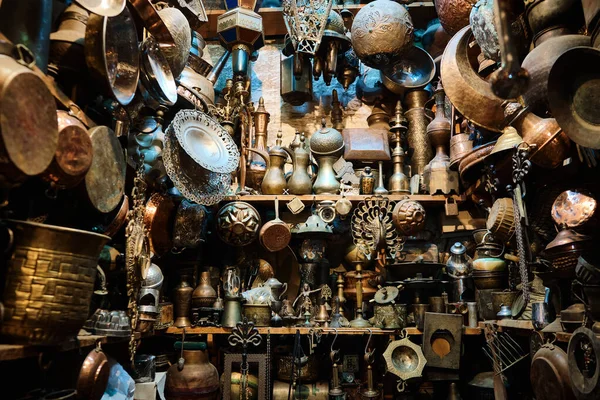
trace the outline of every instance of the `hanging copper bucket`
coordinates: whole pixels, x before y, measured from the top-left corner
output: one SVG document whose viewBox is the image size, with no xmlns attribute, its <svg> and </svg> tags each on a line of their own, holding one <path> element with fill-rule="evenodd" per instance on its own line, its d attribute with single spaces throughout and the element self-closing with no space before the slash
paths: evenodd
<svg viewBox="0 0 600 400">
<path fill-rule="evenodd" d="M 474 40 L 469 26 L 461 29 L 450 41 L 447 46 L 441 61 L 441 76 L 446 94 L 454 106 L 463 116 L 479 126 L 497 132 L 501 130 L 504 125 L 504 116 L 502 106 L 503 100 L 493 94 L 490 84 L 480 77 L 474 67 L 479 52 L 477 48 L 472 48 L 468 45 Z"/>
<path fill-rule="evenodd" d="M 21 221 L 5 220 L 9 239 L 10 255 L 7 261 L 3 299 L 5 310 L 4 320 L 0 326 L 0 333 L 10 336 L 20 341 L 30 344 L 48 345 L 58 343 L 77 335 L 87 318 L 97 272 L 96 268 L 99 255 L 104 245 L 111 239 L 107 236 L 74 229 Z"/>
</svg>

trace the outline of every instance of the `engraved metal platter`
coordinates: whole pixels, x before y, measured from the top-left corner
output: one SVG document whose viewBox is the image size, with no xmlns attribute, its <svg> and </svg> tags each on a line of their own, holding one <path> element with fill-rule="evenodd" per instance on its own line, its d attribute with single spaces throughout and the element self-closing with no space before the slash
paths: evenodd
<svg viewBox="0 0 600 400">
<path fill-rule="evenodd" d="M 181 110 L 175 116 L 169 127 L 175 134 L 179 142 L 187 154 L 202 167 L 212 172 L 225 173 L 230 173 L 236 170 L 238 166 L 240 155 L 237 146 L 231 137 L 223 127 L 214 119 L 201 111 L 195 110 Z"/>
<path fill-rule="evenodd" d="M 231 174 L 227 173 L 223 174 L 209 171 L 198 164 L 190 157 L 180 145 L 174 132 L 170 125 L 165 132 L 165 136 L 163 154 L 163 161 L 168 175 L 179 192 L 187 199 L 203 205 L 212 205 L 218 203 L 226 196 L 231 184 Z"/>
</svg>

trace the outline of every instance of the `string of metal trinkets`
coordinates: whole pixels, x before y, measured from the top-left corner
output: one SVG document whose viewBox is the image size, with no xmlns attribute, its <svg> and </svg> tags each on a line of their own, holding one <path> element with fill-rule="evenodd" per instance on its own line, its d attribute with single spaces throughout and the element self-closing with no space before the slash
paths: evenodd
<svg viewBox="0 0 600 400">
<path fill-rule="evenodd" d="M 513 207 L 516 224 L 515 225 L 515 232 L 519 257 L 519 268 L 523 297 L 526 305 L 529 301 L 529 285 L 527 263 L 527 254 L 526 238 L 523 225 L 528 226 L 527 214 L 523 200 L 525 193 L 524 179 L 531 167 L 531 163 L 528 159 L 529 155 L 530 146 L 526 144 L 522 143 L 517 147 L 512 159 L 513 172 L 512 175 L 513 181 L 515 185 L 512 189 L 513 201 Z"/>
<path fill-rule="evenodd" d="M 268 329 L 267 332 L 266 352 L 267 362 L 267 374 L 266 383 L 267 389 L 266 393 L 267 397 L 267 400 L 271 400 L 271 336 L 270 329 Z"/>
<path fill-rule="evenodd" d="M 129 350 L 130 360 L 133 366 L 137 345 L 137 341 L 135 337 L 135 328 L 137 325 L 139 315 L 138 302 L 139 293 L 141 286 L 141 279 L 145 274 L 149 265 L 150 260 L 148 238 L 148 233 L 144 225 L 145 201 L 146 186 L 143 166 L 144 156 L 142 155 L 137 169 L 131 196 L 133 203 L 133 208 L 128 212 L 127 217 L 128 222 L 125 233 L 126 237 L 126 262 L 127 284 L 128 306 L 128 315 L 131 325 L 131 334 L 129 344 Z"/>
</svg>

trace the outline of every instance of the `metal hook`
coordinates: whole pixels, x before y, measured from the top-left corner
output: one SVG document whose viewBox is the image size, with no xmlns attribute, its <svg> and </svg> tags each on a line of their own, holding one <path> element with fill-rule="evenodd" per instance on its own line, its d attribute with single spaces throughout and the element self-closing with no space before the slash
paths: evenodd
<svg viewBox="0 0 600 400">
<path fill-rule="evenodd" d="M 369 345 L 373 334 L 372 329 L 368 328 L 369 335 L 367 343 L 365 349 L 365 354 L 369 353 L 368 352 Z"/>
<path fill-rule="evenodd" d="M 338 336 L 338 332 L 337 328 L 334 328 L 335 336 L 333 341 L 331 345 L 331 350 L 329 351 L 334 352 L 334 348 L 333 347 L 336 341 Z"/>
</svg>

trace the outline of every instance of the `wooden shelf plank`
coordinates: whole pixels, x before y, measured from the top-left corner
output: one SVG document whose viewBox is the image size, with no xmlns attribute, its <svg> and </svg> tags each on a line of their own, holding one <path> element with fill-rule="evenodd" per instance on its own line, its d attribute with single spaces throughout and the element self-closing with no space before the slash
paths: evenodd
<svg viewBox="0 0 600 400">
<path fill-rule="evenodd" d="M 258 12 L 263 17 L 263 28 L 266 37 L 283 36 L 287 34 L 287 30 L 283 18 L 281 6 L 274 8 L 260 8 Z M 406 5 L 412 18 L 414 26 L 418 28 L 425 28 L 428 21 L 437 17 L 435 9 L 434 3 L 430 1 L 416 2 Z M 207 10 L 208 21 L 198 31 L 206 40 L 217 38 L 217 17 L 224 14 L 226 10 L 222 9 L 216 10 Z M 357 5 L 350 5 L 345 7 L 355 14 L 367 4 L 361 4 Z M 333 7 L 340 12 L 343 7 Z"/>
<path fill-rule="evenodd" d="M 283 327 L 257 327 L 259 334 L 265 334 L 269 332 L 273 335 L 294 335 L 298 329 L 302 335 L 309 334 L 310 330 L 322 329 L 324 333 L 334 333 L 334 328 Z M 186 335 L 193 334 L 231 334 L 232 328 L 214 327 L 193 327 L 185 329 Z M 346 328 L 339 328 L 337 331 L 339 335 L 369 335 L 368 329 Z M 393 335 L 400 334 L 402 330 L 393 330 L 387 329 L 371 328 L 373 335 Z M 473 328 L 465 327 L 463 331 L 465 335 L 478 335 L 482 333 L 482 328 Z M 170 327 L 166 330 L 166 334 L 180 335 L 184 332 L 182 328 Z M 408 327 L 406 329 L 408 336 L 417 335 L 423 335 L 416 327 Z"/>
<path fill-rule="evenodd" d="M 75 339 L 66 342 L 56 346 L 40 346 L 9 344 L 0 344 L 0 361 L 6 361 L 32 357 L 36 357 L 42 352 L 46 352 L 50 351 L 55 352 L 62 352 L 82 348 L 95 346 L 97 340 L 102 344 L 123 343 L 128 341 L 130 337 L 110 337 L 99 335 L 84 334 L 87 332 L 82 331 L 80 335 Z M 137 338 L 141 337 L 137 332 L 136 334 Z"/>
<path fill-rule="evenodd" d="M 533 331 L 534 329 L 533 325 L 531 320 L 520 320 L 505 319 L 501 320 L 493 320 L 483 321 L 479 323 L 479 328 L 483 328 L 486 323 L 491 323 L 500 328 L 509 328 L 523 330 Z"/>
<path fill-rule="evenodd" d="M 222 201 L 231 201 L 238 200 L 245 201 L 249 203 L 273 203 L 276 196 L 283 203 L 290 201 L 296 197 L 305 203 L 319 202 L 326 200 L 331 200 L 336 201 L 342 197 L 339 195 L 314 195 L 257 195 L 235 196 L 228 196 Z M 448 198 L 452 198 L 458 203 L 466 202 L 466 197 L 459 195 L 451 195 L 447 196 L 443 195 L 387 195 L 383 197 L 389 198 L 392 201 L 398 201 L 407 198 L 411 200 L 417 201 L 425 205 L 432 205 L 443 206 Z M 359 202 L 373 195 L 349 195 L 345 197 L 352 202 Z"/>
</svg>

